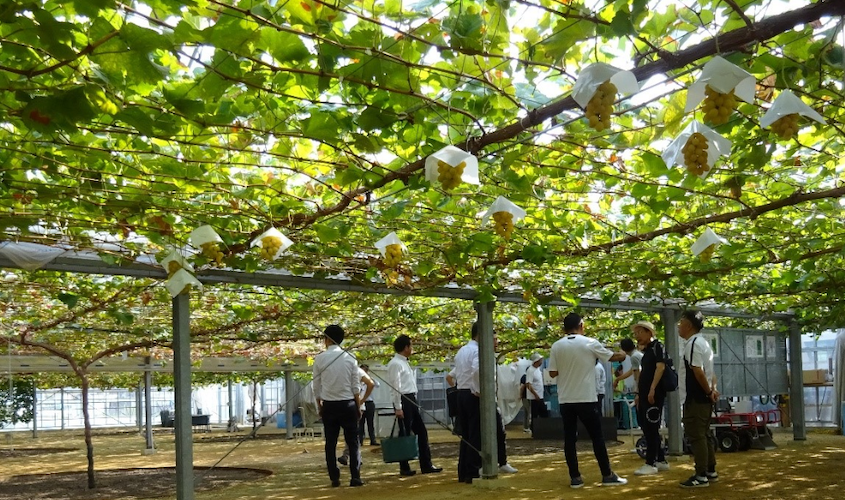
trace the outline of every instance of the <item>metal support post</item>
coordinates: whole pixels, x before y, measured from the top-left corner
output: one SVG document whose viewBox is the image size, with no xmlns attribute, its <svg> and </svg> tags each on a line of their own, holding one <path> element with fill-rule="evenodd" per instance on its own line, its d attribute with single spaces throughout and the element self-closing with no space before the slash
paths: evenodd
<svg viewBox="0 0 845 500">
<path fill-rule="evenodd" d="M 152 420 L 152 410 L 151 391 L 152 383 L 151 362 L 151 356 L 145 356 L 145 368 L 143 381 L 144 389 L 144 401 L 145 423 L 145 439 L 146 443 L 145 454 L 150 454 L 155 452 L 155 447 L 153 439 Z"/>
<path fill-rule="evenodd" d="M 172 314 L 173 332 L 175 409 L 176 413 L 174 425 L 175 429 L 176 467 L 176 494 L 177 500 L 194 500 L 194 482 L 192 436 L 191 393 L 190 329 L 190 309 L 189 294 L 181 293 L 172 299 Z"/>
<path fill-rule="evenodd" d="M 797 322 L 793 321 L 788 322 L 789 332 L 789 359 L 790 381 L 790 414 L 792 422 L 793 432 L 793 437 L 795 441 L 802 441 L 806 440 L 803 374 L 803 361 L 802 356 L 801 329 Z"/>
<path fill-rule="evenodd" d="M 286 437 L 288 439 L 293 439 L 293 410 L 291 394 L 292 393 L 291 389 L 293 385 L 292 370 L 285 370 L 285 407 L 284 405 L 285 413 Z M 373 438 L 371 435 L 371 441 Z"/>
<path fill-rule="evenodd" d="M 666 417 L 669 445 L 669 454 L 674 455 L 683 455 L 683 431 L 681 423 L 682 411 L 680 396 L 680 390 L 667 393 Z M 673 362 L 676 370 L 684 369 L 680 338 L 677 330 L 678 311 L 671 309 L 664 309 L 659 312 L 664 326 L 666 351 Z"/>
<path fill-rule="evenodd" d="M 497 478 L 498 472 L 496 413 L 496 357 L 494 347 L 493 317 L 492 313 L 495 302 L 489 302 L 481 304 L 475 304 L 478 316 L 479 338 L 479 363 L 481 392 L 480 397 L 480 415 L 482 478 L 487 479 Z"/>
</svg>

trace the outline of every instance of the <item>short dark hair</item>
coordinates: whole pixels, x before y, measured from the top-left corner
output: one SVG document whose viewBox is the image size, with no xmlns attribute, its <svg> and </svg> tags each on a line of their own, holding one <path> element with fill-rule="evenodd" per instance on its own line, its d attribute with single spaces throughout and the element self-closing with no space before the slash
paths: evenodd
<svg viewBox="0 0 845 500">
<path fill-rule="evenodd" d="M 581 316 L 576 313 L 570 313 L 564 318 L 563 323 L 564 331 L 569 332 L 577 329 L 581 325 L 583 321 Z"/>
<path fill-rule="evenodd" d="M 366 371 L 370 370 L 369 369 L 369 365 L 365 364 L 362 364 L 361 363 L 360 368 Z"/>
<path fill-rule="evenodd" d="M 625 338 L 620 341 L 620 346 L 623 351 L 628 352 L 632 351 L 635 349 L 635 345 L 633 341 L 629 338 Z"/>
<path fill-rule="evenodd" d="M 343 341 L 345 334 L 344 330 L 340 326 L 336 325 L 330 325 L 325 328 L 324 332 L 324 336 L 331 340 L 334 343 L 340 345 Z"/>
<path fill-rule="evenodd" d="M 704 318 L 702 313 L 698 310 L 691 309 L 689 310 L 684 310 L 681 314 L 681 319 L 687 319 L 696 331 L 702 330 L 704 325 Z"/>
<path fill-rule="evenodd" d="M 472 339 L 476 339 L 478 335 L 478 331 L 479 329 L 478 324 L 479 323 L 475 322 L 472 324 L 471 333 L 471 337 Z"/>
<path fill-rule="evenodd" d="M 396 353 L 400 353 L 405 350 L 407 346 L 411 345 L 411 339 L 407 334 L 402 334 L 395 339 L 393 345 Z"/>
</svg>

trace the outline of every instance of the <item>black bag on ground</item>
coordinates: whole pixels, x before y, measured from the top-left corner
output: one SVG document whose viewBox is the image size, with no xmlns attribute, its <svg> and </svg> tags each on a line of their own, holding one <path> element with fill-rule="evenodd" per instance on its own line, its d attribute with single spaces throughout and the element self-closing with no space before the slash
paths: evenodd
<svg viewBox="0 0 845 500">
<path fill-rule="evenodd" d="M 381 440 L 381 447 L 384 463 L 390 463 L 413 460 L 417 459 L 419 455 L 417 437 L 416 435 L 402 436 L 394 436 L 398 419 L 394 419 L 394 423 L 389 437 L 386 437 Z"/>
</svg>

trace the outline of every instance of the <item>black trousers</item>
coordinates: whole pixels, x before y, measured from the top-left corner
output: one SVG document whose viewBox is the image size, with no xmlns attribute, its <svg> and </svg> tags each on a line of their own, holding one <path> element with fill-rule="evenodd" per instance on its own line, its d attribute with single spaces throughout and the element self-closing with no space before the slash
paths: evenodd
<svg viewBox="0 0 845 500">
<path fill-rule="evenodd" d="M 468 389 L 459 389 L 457 394 L 458 404 L 458 419 L 462 434 L 459 447 L 458 470 L 458 480 L 480 477 L 479 472 L 481 465 L 481 459 L 480 455 L 481 445 L 480 420 L 480 399 Z"/>
<path fill-rule="evenodd" d="M 415 394 L 403 394 L 401 401 L 402 410 L 404 414 L 404 418 L 398 419 L 399 435 L 409 435 L 413 434 L 417 436 L 419 452 L 419 461 L 420 467 L 424 470 L 428 469 L 432 467 L 432 463 L 427 430 L 422 420 Z M 408 461 L 400 461 L 400 470 L 406 471 L 411 469 Z"/>
<path fill-rule="evenodd" d="M 531 430 L 533 431 L 534 426 L 534 422 L 536 418 L 548 418 L 548 410 L 546 407 L 544 400 L 538 400 L 534 399 L 530 400 L 531 404 Z"/>
<path fill-rule="evenodd" d="M 366 422 L 371 444 L 376 444 L 376 435 L 374 429 L 374 425 L 375 405 L 373 401 L 365 401 L 365 410 L 359 422 L 359 443 L 363 445 L 364 439 L 364 426 Z"/>
<path fill-rule="evenodd" d="M 661 442 L 660 431 L 660 425 L 665 398 L 665 394 L 655 393 L 655 404 L 648 403 L 647 396 L 644 398 L 640 395 L 637 411 L 638 422 L 642 430 L 647 443 L 646 458 L 646 464 L 654 466 L 656 462 L 661 462 L 665 461 L 665 452 Z"/>
<path fill-rule="evenodd" d="M 603 477 L 612 474 L 609 458 L 603 436 L 601 425 L 601 415 L 595 402 L 588 403 L 567 403 L 559 405 L 564 427 L 564 452 L 569 471 L 570 478 L 576 478 L 580 476 L 576 447 L 577 435 L 577 421 L 581 421 L 592 441 L 594 453 Z"/>
<path fill-rule="evenodd" d="M 354 399 L 346 401 L 324 401 L 322 417 L 325 435 L 325 450 L 326 462 L 329 476 L 332 481 L 339 480 L 340 476 L 340 471 L 337 465 L 336 447 L 341 428 L 343 431 L 344 439 L 350 455 L 349 460 L 349 468 L 352 479 L 360 479 L 361 458 L 358 437 L 358 409 Z"/>
<path fill-rule="evenodd" d="M 497 445 L 498 463 L 500 467 L 508 463 L 507 459 L 506 438 L 506 433 L 501 414 L 497 408 L 496 414 L 497 436 Z"/>
</svg>

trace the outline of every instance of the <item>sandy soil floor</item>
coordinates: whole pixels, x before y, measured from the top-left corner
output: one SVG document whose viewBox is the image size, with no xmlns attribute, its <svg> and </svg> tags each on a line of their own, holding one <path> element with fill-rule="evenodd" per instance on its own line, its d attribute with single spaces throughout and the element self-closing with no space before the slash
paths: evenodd
<svg viewBox="0 0 845 500">
<path fill-rule="evenodd" d="M 528 439 L 517 426 L 509 434 L 509 461 L 520 472 L 465 484 L 456 482 L 457 439 L 446 431 L 432 430 L 432 450 L 435 463 L 446 469 L 440 474 L 399 477 L 397 464 L 383 464 L 379 448 L 364 445 L 364 488 L 348 488 L 348 471 L 342 470 L 343 487 L 331 489 L 325 469 L 322 441 L 286 440 L 282 430 L 262 429 L 256 439 L 246 439 L 246 433 L 232 435 L 220 430 L 194 436 L 194 462 L 197 467 L 219 467 L 212 471 L 196 470 L 196 500 L 246 500 L 341 499 L 394 500 L 406 497 L 417 500 L 482 499 L 565 499 L 634 498 L 673 499 L 679 496 L 715 499 L 840 499 L 845 497 L 845 436 L 836 436 L 829 430 L 809 430 L 807 441 L 793 441 L 790 429 L 775 429 L 776 450 L 717 453 L 720 481 L 705 489 L 683 490 L 677 485 L 693 472 L 691 457 L 670 457 L 671 469 L 656 476 L 636 477 L 631 472 L 643 462 L 633 451 L 635 439 L 623 434 L 619 443 L 608 443 L 614 470 L 629 479 L 629 484 L 611 489 L 597 487 L 601 476 L 588 445 L 578 447 L 585 487 L 576 491 L 570 488 L 560 442 Z M 136 432 L 97 433 L 94 440 L 98 487 L 95 491 L 87 489 L 84 443 L 81 432 L 41 432 L 36 440 L 26 433 L 7 436 L 0 449 L 0 500 L 48 499 L 53 500 L 105 500 L 129 498 L 175 498 L 174 437 L 170 431 L 155 432 L 156 454 L 143 456 L 144 438 Z"/>
</svg>

